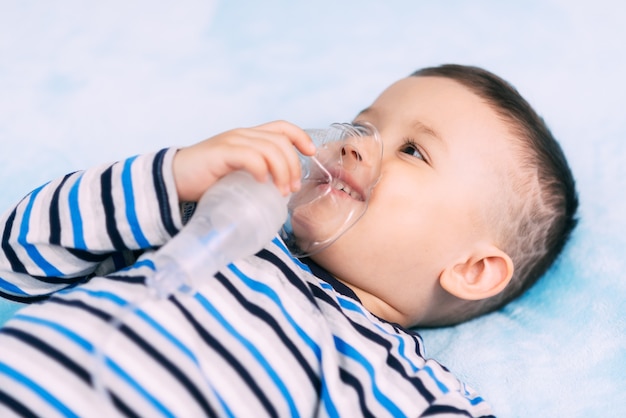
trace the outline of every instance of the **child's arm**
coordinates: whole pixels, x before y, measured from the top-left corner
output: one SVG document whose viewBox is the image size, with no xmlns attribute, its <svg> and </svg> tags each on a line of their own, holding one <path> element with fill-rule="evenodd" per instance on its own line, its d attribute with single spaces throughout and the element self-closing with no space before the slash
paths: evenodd
<svg viewBox="0 0 626 418">
<path fill-rule="evenodd" d="M 103 260 L 120 263 L 117 267 L 125 267 L 124 256 L 133 251 L 161 246 L 183 226 L 178 211 L 179 201 L 195 201 L 214 183 L 229 172 L 241 169 L 251 172 L 260 181 L 271 175 L 278 187 L 286 193 L 297 188 L 301 173 L 295 148 L 307 155 L 312 155 L 314 148 L 309 138 L 301 129 L 285 122 L 274 122 L 254 128 L 232 130 L 181 150 L 164 150 L 155 154 L 143 155 L 110 165 L 70 174 L 34 190 L 13 209 L 7 212 L 0 221 L 2 228 L 2 251 L 0 255 L 0 296 L 24 302 L 34 301 L 80 281 L 91 275 Z"/>
<path fill-rule="evenodd" d="M 175 149 L 135 157 L 109 165 L 98 166 L 85 171 L 72 173 L 46 184 L 30 193 L 2 217 L 2 251 L 0 255 L 0 296 L 23 302 L 30 302 L 88 278 L 101 263 L 112 264 L 110 270 L 119 269 L 132 261 L 131 252 L 161 245 L 181 228 L 174 182 L 170 173 Z"/>
</svg>

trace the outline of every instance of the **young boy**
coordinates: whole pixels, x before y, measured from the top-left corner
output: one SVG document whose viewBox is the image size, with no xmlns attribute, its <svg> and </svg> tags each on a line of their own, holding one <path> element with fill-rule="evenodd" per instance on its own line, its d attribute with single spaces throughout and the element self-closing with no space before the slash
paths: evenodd
<svg viewBox="0 0 626 418">
<path fill-rule="evenodd" d="M 204 280 L 194 295 L 176 294 L 160 301 L 151 297 L 143 282 L 154 270 L 152 248 L 162 246 L 184 226 L 178 212 L 179 202 L 196 201 L 208 188 L 231 171 L 244 169 L 261 181 L 270 175 L 283 193 L 299 189 L 300 170 L 296 150 L 311 156 L 315 149 L 304 131 L 286 122 L 273 122 L 253 128 L 232 130 L 182 150 L 170 149 L 73 174 L 38 188 L 5 215 L 0 264 L 0 295 L 21 302 L 46 301 L 21 310 L 0 332 L 0 415 L 64 416 L 109 416 L 113 413 L 130 416 L 276 416 L 297 415 L 364 416 L 491 416 L 489 405 L 440 365 L 425 358 L 420 336 L 404 327 L 452 325 L 498 308 L 520 294 L 542 275 L 559 253 L 574 226 L 577 203 L 574 182 L 562 151 L 540 118 L 512 87 L 488 72 L 474 67 L 448 65 L 419 71 L 389 87 L 354 120 L 374 124 L 383 139 L 382 173 L 364 216 L 331 246 L 305 260 L 294 259 L 277 237 L 256 255 L 239 260 Z"/>
</svg>

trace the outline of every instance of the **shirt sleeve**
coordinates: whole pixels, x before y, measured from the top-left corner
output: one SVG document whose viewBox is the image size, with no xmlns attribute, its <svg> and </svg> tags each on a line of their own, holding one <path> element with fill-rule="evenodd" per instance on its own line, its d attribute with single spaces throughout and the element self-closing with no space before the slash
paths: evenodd
<svg viewBox="0 0 626 418">
<path fill-rule="evenodd" d="M 33 302 L 85 279 L 106 261 L 114 266 L 130 260 L 129 254 L 162 245 L 180 230 L 182 224 L 171 166 L 175 149 L 164 149 L 159 152 L 132 157 L 122 161 L 72 173 L 48 183 L 34 190 L 0 218 L 2 249 L 0 253 L 0 297 L 22 302 Z"/>
</svg>

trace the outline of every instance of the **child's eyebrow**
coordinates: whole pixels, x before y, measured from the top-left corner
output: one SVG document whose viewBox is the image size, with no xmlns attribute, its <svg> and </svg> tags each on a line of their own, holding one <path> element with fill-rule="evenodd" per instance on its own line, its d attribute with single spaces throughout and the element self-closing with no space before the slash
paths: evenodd
<svg viewBox="0 0 626 418">
<path fill-rule="evenodd" d="M 441 145 L 445 147 L 445 142 L 440 134 L 436 130 L 429 126 L 418 120 L 415 120 L 412 124 L 414 130 L 420 133 L 423 133 L 432 137 L 438 141 Z"/>
<path fill-rule="evenodd" d="M 356 121 L 359 117 L 365 116 L 368 114 L 377 113 L 370 107 L 368 107 L 359 112 L 355 118 Z"/>
<path fill-rule="evenodd" d="M 411 124 L 412 129 L 417 133 L 426 135 L 436 140 L 436 142 L 445 149 L 446 148 L 446 143 L 443 138 L 435 129 L 419 120 L 415 119 L 417 120 L 412 121 Z M 369 116 L 375 118 L 377 114 L 376 109 L 371 107 L 367 107 L 357 114 L 355 118 L 358 122 L 359 117 Z"/>
</svg>

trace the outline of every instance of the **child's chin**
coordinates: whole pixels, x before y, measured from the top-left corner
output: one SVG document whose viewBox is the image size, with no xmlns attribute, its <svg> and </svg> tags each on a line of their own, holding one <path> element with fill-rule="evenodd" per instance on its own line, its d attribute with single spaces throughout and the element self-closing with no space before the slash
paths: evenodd
<svg viewBox="0 0 626 418">
<path fill-rule="evenodd" d="M 325 225 L 316 223 L 308 222 L 308 218 L 303 222 L 295 217 L 292 220 L 292 226 L 297 245 L 301 252 L 305 254 L 319 250 L 319 247 L 324 245 L 324 243 L 328 241 L 336 234 L 336 230 L 332 230 Z"/>
<path fill-rule="evenodd" d="M 327 201 L 321 199 L 311 204 L 296 208 L 292 214 L 291 223 L 298 247 L 305 253 L 313 252 L 325 247 L 350 228 L 363 212 L 365 208 L 364 202 L 348 198 L 343 198 L 339 200 Z"/>
</svg>

